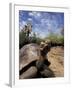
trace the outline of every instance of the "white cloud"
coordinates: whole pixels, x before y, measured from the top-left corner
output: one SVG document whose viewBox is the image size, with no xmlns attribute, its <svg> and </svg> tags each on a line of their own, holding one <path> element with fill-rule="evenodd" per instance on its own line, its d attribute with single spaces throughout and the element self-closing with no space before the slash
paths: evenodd
<svg viewBox="0 0 72 90">
<path fill-rule="evenodd" d="M 41 19 L 41 24 L 44 25 L 42 24 L 49 25 L 51 24 L 49 19 Z"/>
<path fill-rule="evenodd" d="M 44 26 L 47 31 L 48 29 L 48 32 L 52 32 L 51 31 L 55 32 L 56 28 L 57 30 L 58 24 L 58 20 L 57 22 L 54 16 L 52 17 L 55 19 L 50 19 L 52 20 L 43 18 L 41 20 L 41 24 L 43 28 Z"/>
<path fill-rule="evenodd" d="M 44 38 L 46 37 L 46 33 L 45 35 L 44 32 L 41 32 L 39 37 Z"/>
<path fill-rule="evenodd" d="M 24 21 L 21 23 L 24 25 L 27 23 Z"/>
<path fill-rule="evenodd" d="M 22 30 L 24 26 L 25 24 L 26 26 L 26 21 L 21 21 L 23 22 L 20 22 L 19 26 L 20 24 L 19 28 L 20 26 L 20 30 Z"/>
<path fill-rule="evenodd" d="M 29 16 L 33 16 L 33 13 L 31 12 L 29 12 Z"/>
<path fill-rule="evenodd" d="M 39 13 L 37 13 L 37 16 L 40 17 L 42 15 Z"/>
<path fill-rule="evenodd" d="M 34 16 L 36 18 L 41 16 L 41 13 L 39 12 L 31 11 L 33 12 L 29 12 L 29 16 Z"/>
<path fill-rule="evenodd" d="M 57 30 L 55 32 L 56 34 L 61 35 L 61 30 L 65 29 L 61 26 L 62 27 L 57 28 Z"/>
<path fill-rule="evenodd" d="M 45 19 L 41 19 L 41 20 L 42 25 L 45 21 Z"/>
<path fill-rule="evenodd" d="M 28 21 L 32 21 L 32 18 L 28 18 Z"/>
<path fill-rule="evenodd" d="M 50 20 L 46 19 L 41 19 L 41 25 L 43 28 L 44 29 L 47 31 L 51 29 L 52 28 L 52 24 L 51 24 Z"/>
<path fill-rule="evenodd" d="M 42 31 L 42 28 L 38 26 L 39 27 L 35 27 L 34 29 L 35 30 L 33 31 L 37 33 L 38 37 L 42 38 L 46 37 L 47 34 L 48 36 L 48 32 L 47 32 L 43 29 Z"/>
</svg>

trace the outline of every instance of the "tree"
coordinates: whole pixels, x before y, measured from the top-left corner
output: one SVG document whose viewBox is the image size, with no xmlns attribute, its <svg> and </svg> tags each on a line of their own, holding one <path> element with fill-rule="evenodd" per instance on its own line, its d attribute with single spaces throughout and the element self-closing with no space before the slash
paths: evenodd
<svg viewBox="0 0 72 90">
<path fill-rule="evenodd" d="M 25 25 L 23 29 L 22 29 L 20 33 L 19 31 L 19 48 L 20 48 L 26 44 L 30 43 L 30 37 L 29 36 L 32 30 L 32 26 L 31 23 L 28 22 L 27 25 Z"/>
<path fill-rule="evenodd" d="M 28 22 L 26 26 L 25 24 L 25 31 L 28 38 L 29 36 L 29 35 L 32 31 L 32 26 L 30 22 Z"/>
</svg>

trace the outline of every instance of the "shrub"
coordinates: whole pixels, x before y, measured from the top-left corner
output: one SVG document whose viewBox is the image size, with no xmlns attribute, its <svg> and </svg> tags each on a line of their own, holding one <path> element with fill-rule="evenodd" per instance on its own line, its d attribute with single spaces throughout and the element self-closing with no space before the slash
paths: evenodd
<svg viewBox="0 0 72 90">
<path fill-rule="evenodd" d="M 39 43 L 43 40 L 35 35 L 35 34 L 31 37 L 27 37 L 26 33 L 24 31 L 20 31 L 22 32 L 19 32 L 19 48 L 20 48 L 27 44 L 32 43 L 41 44 Z"/>
<path fill-rule="evenodd" d="M 64 43 L 64 36 L 60 35 L 50 34 L 50 35 L 45 38 L 45 39 L 49 39 L 51 41 L 52 45 L 62 45 L 63 47 Z"/>
<path fill-rule="evenodd" d="M 27 37 L 25 32 L 21 31 L 20 33 L 19 31 L 19 48 L 20 48 L 26 44 L 27 44 L 29 40 L 28 41 L 28 37 Z"/>
</svg>

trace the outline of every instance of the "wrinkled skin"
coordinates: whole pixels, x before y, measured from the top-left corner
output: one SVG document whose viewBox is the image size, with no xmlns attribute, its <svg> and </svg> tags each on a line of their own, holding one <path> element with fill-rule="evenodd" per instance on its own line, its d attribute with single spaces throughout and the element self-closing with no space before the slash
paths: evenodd
<svg viewBox="0 0 72 90">
<path fill-rule="evenodd" d="M 44 77 L 42 78 L 46 77 L 45 78 L 49 77 L 53 75 L 51 71 L 48 67 L 50 64 L 51 63 L 47 61 L 49 60 L 45 60 L 43 61 L 38 61 L 37 60 L 36 65 L 38 72 L 37 72 L 39 77 Z"/>
</svg>

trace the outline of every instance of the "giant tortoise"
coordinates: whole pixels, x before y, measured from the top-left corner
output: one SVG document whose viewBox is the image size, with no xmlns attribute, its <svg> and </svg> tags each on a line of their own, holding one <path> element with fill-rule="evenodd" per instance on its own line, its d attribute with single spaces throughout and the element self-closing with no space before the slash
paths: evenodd
<svg viewBox="0 0 72 90">
<path fill-rule="evenodd" d="M 46 77 L 50 77 L 51 73 L 51 71 L 52 70 L 48 69 L 49 64 L 50 66 L 50 62 L 49 62 L 47 57 L 46 56 L 46 55 L 50 49 L 50 43 L 49 42 L 45 42 L 43 43 L 42 41 L 41 45 L 38 45 L 34 43 L 28 44 L 23 46 L 19 51 L 19 77 L 20 79 L 33 78 Z"/>
</svg>

